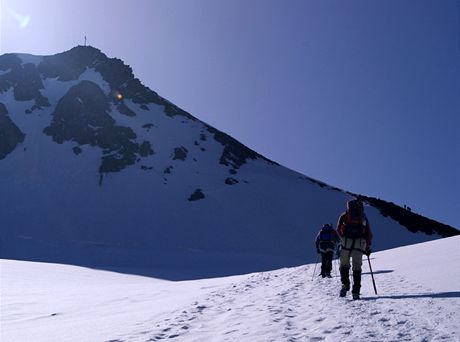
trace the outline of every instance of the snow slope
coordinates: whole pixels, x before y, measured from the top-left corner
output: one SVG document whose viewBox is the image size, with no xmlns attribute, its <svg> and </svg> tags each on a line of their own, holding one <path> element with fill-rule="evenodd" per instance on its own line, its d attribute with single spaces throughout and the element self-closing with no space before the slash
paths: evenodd
<svg viewBox="0 0 460 342">
<path fill-rule="evenodd" d="M 327 279 L 312 278 L 313 264 L 267 272 L 221 278 L 175 282 L 109 272 L 73 266 L 8 260 L 1 260 L 1 342 L 45 341 L 160 341 L 164 340 L 193 341 L 460 341 L 460 237 L 453 237 L 374 253 L 372 263 L 379 295 L 374 294 L 370 276 L 364 263 L 362 301 L 338 298 L 339 278 Z"/>
<path fill-rule="evenodd" d="M 0 55 L 0 213 L 2 220 L 0 258 L 53 262 L 95 267 L 108 270 L 127 268 L 167 279 L 169 273 L 185 279 L 231 275 L 297 265 L 315 259 L 313 241 L 318 230 L 324 223 L 335 223 L 351 195 L 342 190 L 333 188 L 272 162 L 172 104 L 141 84 L 127 65 L 115 58 L 109 58 L 93 47 L 79 46 L 60 54 L 40 57 L 23 54 Z M 438 222 L 429 222 L 427 236 L 417 221 L 411 231 L 371 204 L 365 208 L 376 238 L 374 249 L 380 250 L 429 240 L 458 233 L 454 228 L 449 235 L 439 235 Z M 401 216 L 410 216 L 404 209 Z"/>
</svg>

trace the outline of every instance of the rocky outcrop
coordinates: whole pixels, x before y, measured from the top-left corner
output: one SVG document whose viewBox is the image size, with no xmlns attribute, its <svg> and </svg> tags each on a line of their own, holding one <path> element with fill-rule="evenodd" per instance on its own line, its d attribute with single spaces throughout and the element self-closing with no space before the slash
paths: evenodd
<svg viewBox="0 0 460 342">
<path fill-rule="evenodd" d="M 360 195 L 355 195 L 356 197 L 378 209 L 383 216 L 392 218 L 413 233 L 422 232 L 428 235 L 438 234 L 443 237 L 447 237 L 459 235 L 459 231 L 455 228 L 450 226 L 425 217 L 421 215 L 414 213 L 391 202 L 388 202 L 377 198 Z"/>
<path fill-rule="evenodd" d="M 52 115 L 52 123 L 44 129 L 44 133 L 52 137 L 55 142 L 61 144 L 66 141 L 75 142 L 79 145 L 89 145 L 101 148 L 103 152 L 101 164 L 99 169 L 100 173 L 117 172 L 130 165 L 134 164 L 139 157 L 146 157 L 154 153 L 150 143 L 146 141 L 139 143 L 132 128 L 116 125 L 114 119 L 109 115 L 110 107 L 109 100 L 97 84 L 90 81 L 82 81 L 67 92 L 58 103 Z"/>
<path fill-rule="evenodd" d="M 185 147 L 181 146 L 174 149 L 173 156 L 173 160 L 180 160 L 185 161 L 187 157 L 188 151 Z"/>
<path fill-rule="evenodd" d="M 190 196 L 188 199 L 190 201 L 195 201 L 200 200 L 205 198 L 205 196 L 201 189 L 196 189 Z"/>
<path fill-rule="evenodd" d="M 17 145 L 24 141 L 25 135 L 21 131 L 14 123 L 9 116 L 6 106 L 2 103 L 0 103 L 0 160 L 3 159 L 15 149 Z"/>
<path fill-rule="evenodd" d="M 239 168 L 249 159 L 255 159 L 260 158 L 265 160 L 270 163 L 278 165 L 274 162 L 266 158 L 242 144 L 235 139 L 228 135 L 208 125 L 208 131 L 213 134 L 215 140 L 224 146 L 224 149 L 221 156 L 219 160 L 220 164 L 232 167 L 233 173 L 234 175 Z"/>
<path fill-rule="evenodd" d="M 57 80 L 65 82 L 66 81 L 77 80 L 80 76 L 87 68 L 91 68 L 107 58 L 101 51 L 93 47 L 77 46 L 65 52 L 50 56 L 45 56 L 37 68 L 40 73 L 42 73 L 44 78 L 57 78 Z"/>
<path fill-rule="evenodd" d="M 0 57 L 0 70 L 7 72 L 1 75 L 0 76 L 0 94 L 13 88 L 14 99 L 17 101 L 26 101 L 35 100 L 35 103 L 33 107 L 26 112 L 30 113 L 37 109 L 50 106 L 48 99 L 41 94 L 40 90 L 44 88 L 40 74 L 35 65 L 31 63 L 23 64 L 19 56 L 6 54 Z"/>
</svg>

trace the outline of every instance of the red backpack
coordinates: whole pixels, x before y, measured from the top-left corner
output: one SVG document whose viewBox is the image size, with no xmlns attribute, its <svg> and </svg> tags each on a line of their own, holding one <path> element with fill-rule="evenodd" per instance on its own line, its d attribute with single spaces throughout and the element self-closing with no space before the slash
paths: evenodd
<svg viewBox="0 0 460 342">
<path fill-rule="evenodd" d="M 367 220 L 365 216 L 362 202 L 357 200 L 352 200 L 347 203 L 347 211 L 345 215 L 344 227 L 343 232 L 345 237 L 354 239 L 361 238 L 365 237 L 365 231 L 367 224 Z"/>
</svg>

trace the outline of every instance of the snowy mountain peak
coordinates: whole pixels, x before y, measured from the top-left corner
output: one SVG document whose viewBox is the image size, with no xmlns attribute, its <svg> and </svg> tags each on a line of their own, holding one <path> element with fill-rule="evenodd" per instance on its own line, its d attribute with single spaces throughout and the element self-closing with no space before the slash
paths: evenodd
<svg viewBox="0 0 460 342">
<path fill-rule="evenodd" d="M 126 124 L 117 123 L 112 114 L 135 118 L 137 111 L 151 112 L 150 107 L 162 106 L 161 115 L 170 117 L 181 116 L 184 123 L 197 121 L 193 116 L 177 107 L 143 85 L 133 74 L 131 68 L 118 59 L 109 58 L 97 49 L 89 46 L 79 46 L 57 55 L 43 57 L 34 63 L 30 62 L 26 55 L 7 54 L 0 57 L 0 88 L 3 94 L 12 88 L 15 101 L 25 102 L 32 101 L 32 107 L 25 109 L 25 113 L 29 114 L 52 107 L 51 123 L 42 131 L 57 143 L 72 142 L 77 144 L 73 149 L 76 154 L 81 153 L 83 144 L 104 150 L 99 169 L 99 173 L 117 172 L 155 153 L 148 140 L 139 139 L 136 133 Z M 195 140 L 196 146 L 210 134 L 225 147 L 220 159 L 221 163 L 237 169 L 249 158 L 255 159 L 260 156 L 228 136 L 201 122 L 203 130 Z M 15 125 L 9 122 L 8 130 L 11 137 L 2 152 L 3 158 L 19 144 L 23 135 Z M 44 83 L 51 83 L 57 81 L 57 86 L 68 89 L 54 106 L 50 105 L 49 97 L 45 96 L 46 91 Z M 155 124 L 146 121 L 142 127 L 149 132 Z"/>
</svg>

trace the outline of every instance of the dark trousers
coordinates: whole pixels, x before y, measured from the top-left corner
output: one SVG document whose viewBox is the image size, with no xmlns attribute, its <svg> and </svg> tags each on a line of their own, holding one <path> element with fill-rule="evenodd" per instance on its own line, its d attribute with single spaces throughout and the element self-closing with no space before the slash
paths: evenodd
<svg viewBox="0 0 460 342">
<path fill-rule="evenodd" d="M 326 275 L 331 273 L 332 267 L 333 252 L 331 251 L 329 252 L 321 253 L 322 260 L 321 269 L 321 275 L 325 276 Z"/>
</svg>

